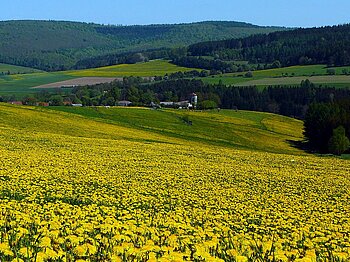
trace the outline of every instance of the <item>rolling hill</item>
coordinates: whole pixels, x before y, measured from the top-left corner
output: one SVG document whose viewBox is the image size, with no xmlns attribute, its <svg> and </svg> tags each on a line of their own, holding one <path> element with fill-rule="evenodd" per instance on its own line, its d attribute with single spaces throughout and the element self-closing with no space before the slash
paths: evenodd
<svg viewBox="0 0 350 262">
<path fill-rule="evenodd" d="M 204 144 L 249 150 L 282 153 L 302 154 L 302 151 L 293 148 L 289 142 L 303 140 L 302 131 L 303 125 L 302 121 L 272 114 L 255 112 L 243 111 L 236 112 L 232 110 L 228 110 L 201 112 L 190 112 L 175 110 L 163 110 L 159 111 L 141 108 L 106 108 L 102 107 L 92 108 L 52 107 L 51 110 L 62 111 L 75 115 L 79 115 L 90 120 L 98 121 L 134 129 L 146 131 L 153 134 L 186 141 L 191 141 Z M 184 115 L 192 121 L 192 126 L 183 121 Z"/>
<path fill-rule="evenodd" d="M 237 38 L 259 33 L 267 33 L 278 30 L 282 30 L 285 28 L 271 27 L 261 27 L 250 24 L 238 22 L 203 22 L 187 24 L 132 26 L 111 26 L 74 22 L 52 21 L 1 21 L 0 26 L 0 62 L 37 68 L 49 71 L 68 69 L 72 68 L 78 61 L 97 56 L 102 55 L 144 50 L 185 46 L 197 42 L 230 38 Z"/>
<path fill-rule="evenodd" d="M 310 28 L 300 28 L 291 30 L 275 32 L 263 35 L 254 35 L 238 39 L 230 39 L 197 43 L 189 46 L 188 51 L 193 56 L 214 56 L 217 58 L 233 60 L 245 60 L 254 63 L 273 63 L 279 61 L 273 65 L 273 67 L 314 64 L 326 64 L 332 66 L 342 66 L 350 64 L 350 24 Z"/>
</svg>

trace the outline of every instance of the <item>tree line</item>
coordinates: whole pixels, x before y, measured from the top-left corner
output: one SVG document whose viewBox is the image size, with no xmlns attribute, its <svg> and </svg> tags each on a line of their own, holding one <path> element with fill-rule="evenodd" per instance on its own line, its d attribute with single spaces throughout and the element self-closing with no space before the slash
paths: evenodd
<svg viewBox="0 0 350 262">
<path fill-rule="evenodd" d="M 308 141 L 311 148 L 323 153 L 331 153 L 339 155 L 349 149 L 350 143 L 349 144 L 350 132 L 350 101 L 348 97 L 347 99 L 343 99 L 326 103 L 315 103 L 311 104 L 306 114 L 304 124 L 305 129 L 304 134 Z"/>
<path fill-rule="evenodd" d="M 221 83 L 217 84 L 207 84 L 199 79 L 171 79 L 154 82 L 137 77 L 130 77 L 122 79 L 124 81 L 117 81 L 107 84 L 101 84 L 93 86 L 75 87 L 72 92 L 75 97 L 85 105 L 115 105 L 115 101 L 124 100 L 130 101 L 135 105 L 147 105 L 151 102 L 159 103 L 161 101 L 176 102 L 188 99 L 189 94 L 197 93 L 199 101 L 209 100 L 215 103 L 215 107 L 227 109 L 232 109 L 247 110 L 269 112 L 297 118 L 304 119 L 310 105 L 314 103 L 334 103 L 346 98 L 350 98 L 350 89 L 346 88 L 339 88 L 315 85 L 308 80 L 302 81 L 300 85 L 296 86 L 270 86 L 262 90 L 255 86 L 246 87 L 228 86 Z"/>
</svg>

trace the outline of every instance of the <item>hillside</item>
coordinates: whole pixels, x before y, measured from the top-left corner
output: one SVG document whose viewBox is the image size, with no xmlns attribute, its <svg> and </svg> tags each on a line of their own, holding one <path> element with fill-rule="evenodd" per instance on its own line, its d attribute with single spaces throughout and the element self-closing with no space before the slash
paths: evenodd
<svg viewBox="0 0 350 262">
<path fill-rule="evenodd" d="M 22 260 L 27 261 L 49 260 L 132 261 L 235 261 L 261 260 L 265 257 L 282 261 L 346 261 L 349 256 L 348 219 L 350 188 L 348 161 L 335 158 L 301 155 L 284 141 L 297 132 L 297 140 L 302 129 L 296 121 L 274 115 L 249 112 L 198 112 L 191 114 L 194 126 L 188 126 L 179 120 L 175 111 L 160 112 L 146 109 L 117 109 L 66 113 L 43 108 L 23 107 L 0 104 L 0 151 L 1 157 L 0 182 L 0 226 L 2 237 L 0 257 L 2 261 Z M 259 147 L 263 145 L 280 154 L 263 152 L 245 142 L 251 139 Z M 246 148 L 227 143 L 230 138 L 236 142 L 236 135 Z M 224 125 L 223 134 L 217 133 Z M 269 135 L 259 137 L 256 133 Z"/>
<path fill-rule="evenodd" d="M 188 50 L 192 56 L 214 56 L 217 58 L 225 60 L 245 60 L 251 63 L 275 63 L 273 67 L 285 66 L 315 64 L 325 64 L 333 66 L 341 66 L 350 64 L 350 24 L 344 25 L 330 26 L 315 28 L 302 28 L 286 31 L 274 32 L 264 35 L 255 35 L 244 38 L 218 41 L 210 41 L 191 45 Z"/>
<path fill-rule="evenodd" d="M 59 70 L 72 68 L 78 61 L 96 56 L 151 49 L 155 49 L 184 46 L 198 42 L 205 41 L 244 37 L 253 34 L 270 32 L 284 29 L 275 27 L 261 27 L 245 23 L 235 22 L 203 22 L 187 24 L 132 26 L 109 26 L 74 22 L 42 21 L 1 21 L 0 26 L 0 62 L 37 68 L 49 71 Z"/>
<path fill-rule="evenodd" d="M 255 112 L 243 111 L 236 112 L 229 110 L 201 112 L 190 112 L 174 110 L 157 111 L 146 109 L 130 108 L 111 108 L 107 109 L 103 107 L 91 108 L 52 107 L 53 110 L 67 112 L 83 116 L 93 120 L 144 131 L 172 138 L 181 139 L 185 141 L 192 141 L 210 145 L 214 145 L 226 147 L 281 153 L 292 153 L 299 154 L 303 152 L 293 148 L 289 142 L 302 140 L 302 121 L 272 114 Z M 183 119 L 186 115 L 192 122 L 191 126 L 187 125 Z"/>
</svg>

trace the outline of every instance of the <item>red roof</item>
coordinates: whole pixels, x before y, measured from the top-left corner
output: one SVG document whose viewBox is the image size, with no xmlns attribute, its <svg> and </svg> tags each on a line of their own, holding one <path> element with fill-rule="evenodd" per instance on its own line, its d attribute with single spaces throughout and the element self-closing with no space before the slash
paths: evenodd
<svg viewBox="0 0 350 262">
<path fill-rule="evenodd" d="M 14 105 L 23 105 L 22 101 L 11 101 L 13 102 L 8 102 Z"/>
</svg>

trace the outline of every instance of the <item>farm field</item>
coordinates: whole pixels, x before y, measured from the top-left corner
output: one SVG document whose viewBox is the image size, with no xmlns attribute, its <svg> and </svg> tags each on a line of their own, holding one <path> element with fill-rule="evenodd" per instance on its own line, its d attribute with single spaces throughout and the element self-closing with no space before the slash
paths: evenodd
<svg viewBox="0 0 350 262">
<path fill-rule="evenodd" d="M 169 61 L 161 60 L 154 60 L 149 62 L 137 64 L 125 65 L 119 65 L 99 68 L 93 69 L 70 71 L 50 72 L 27 74 L 3 76 L 0 76 L 0 94 L 23 94 L 34 93 L 39 91 L 32 88 L 53 83 L 85 77 L 97 77 L 118 78 L 128 76 L 153 77 L 154 76 L 163 76 L 170 73 L 181 71 L 189 71 L 194 69 L 179 67 L 168 62 Z"/>
<path fill-rule="evenodd" d="M 291 85 L 300 84 L 301 81 L 308 79 L 313 82 L 319 84 L 334 84 L 340 87 L 348 86 L 350 86 L 350 77 L 346 75 L 341 75 L 344 69 L 350 71 L 350 67 L 338 67 L 332 68 L 336 71 L 336 76 L 327 75 L 327 67 L 324 65 L 311 65 L 307 66 L 294 66 L 282 68 L 272 69 L 253 71 L 253 77 L 249 78 L 242 76 L 246 73 L 234 73 L 219 75 L 218 76 L 202 78 L 202 80 L 208 83 L 217 84 L 221 80 L 223 84 L 230 85 L 244 86 L 249 85 L 265 86 L 272 85 Z"/>
<path fill-rule="evenodd" d="M 29 94 L 33 94 L 43 89 L 51 93 L 53 88 L 59 87 L 67 81 L 80 82 L 74 79 L 101 78 L 111 79 L 114 78 L 121 78 L 127 76 L 134 76 L 145 77 L 162 76 L 180 71 L 190 71 L 195 69 L 180 67 L 172 64 L 165 60 L 154 60 L 149 62 L 136 64 L 111 66 L 91 69 L 70 71 L 50 72 L 41 72 L 10 75 L 0 75 L 0 95 L 14 95 L 21 97 Z M 295 66 L 291 67 L 256 71 L 253 72 L 253 78 L 247 78 L 241 75 L 245 73 L 225 74 L 213 77 L 199 78 L 205 82 L 213 84 L 222 81 L 223 84 L 240 86 L 255 85 L 263 87 L 270 85 L 298 85 L 302 80 L 309 79 L 316 84 L 331 85 L 341 88 L 350 86 L 350 76 L 340 75 L 343 69 L 348 69 L 350 72 L 350 67 L 343 67 L 335 68 L 337 75 L 333 76 L 326 75 L 326 67 L 323 65 L 316 65 L 312 66 Z M 35 87 L 40 87 L 40 89 L 35 89 Z M 91 84 L 96 83 L 93 80 Z M 291 77 L 292 73 L 295 76 Z"/>
<path fill-rule="evenodd" d="M 91 69 L 71 71 L 64 72 L 68 75 L 78 77 L 88 77 L 92 76 L 101 77 L 119 77 L 136 76 L 143 77 L 164 76 L 165 74 L 169 74 L 180 71 L 184 72 L 194 70 L 193 68 L 187 68 L 174 65 L 165 60 L 155 60 L 143 63 L 131 64 L 124 64 L 105 67 Z"/>
<path fill-rule="evenodd" d="M 24 74 L 18 75 L 0 76 L 0 95 L 11 95 L 13 94 L 17 96 L 24 96 L 28 94 L 32 94 L 37 92 L 42 89 L 33 89 L 34 87 L 47 84 L 52 83 L 69 80 L 77 77 L 70 76 L 66 75 L 62 72 L 56 73 L 48 73 L 44 72 L 46 73 L 42 73 Z"/>
<path fill-rule="evenodd" d="M 0 104 L 0 152 L 2 159 L 0 174 L 0 261 L 142 261 L 346 261 L 350 256 L 349 222 L 350 168 L 347 160 L 309 155 L 289 146 L 287 139 L 301 140 L 301 125 L 288 118 L 269 114 L 231 111 L 189 113 L 194 125 L 188 126 L 181 119 L 182 111 L 157 111 L 146 109 L 81 109 L 69 112 L 60 107 L 55 110 Z M 248 129 L 240 133 L 252 138 L 255 132 L 269 134 L 269 138 L 256 135 L 256 144 L 270 148 L 272 152 L 264 152 L 250 145 L 238 146 L 236 142 L 230 143 L 223 133 L 209 131 L 213 128 L 227 125 L 227 129 L 246 123 Z M 203 118 L 209 123 L 209 130 L 204 130 Z M 181 135 L 177 136 L 170 134 L 175 130 Z"/>
</svg>

